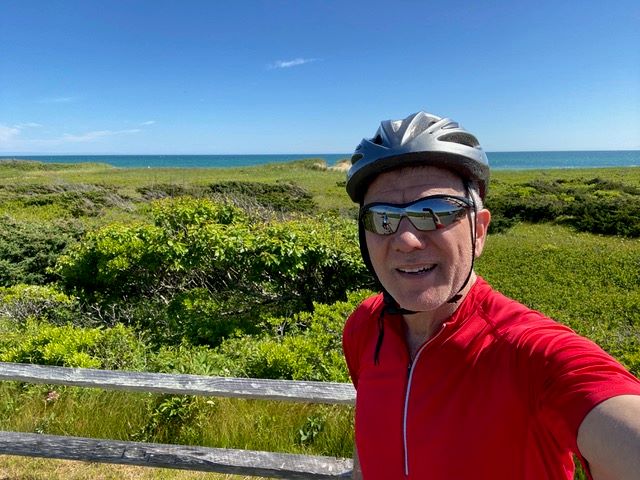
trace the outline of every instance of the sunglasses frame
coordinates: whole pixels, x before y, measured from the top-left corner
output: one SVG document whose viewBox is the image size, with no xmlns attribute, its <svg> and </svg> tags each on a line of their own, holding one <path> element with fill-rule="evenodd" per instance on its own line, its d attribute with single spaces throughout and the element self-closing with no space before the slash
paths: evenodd
<svg viewBox="0 0 640 480">
<path fill-rule="evenodd" d="M 423 197 L 413 201 L 401 204 L 396 204 L 385 202 L 374 202 L 361 206 L 359 213 L 359 219 L 366 231 L 383 236 L 391 235 L 397 232 L 402 220 L 405 216 L 418 231 L 433 231 L 438 229 L 445 228 L 461 220 L 463 216 L 458 213 L 474 207 L 474 203 L 470 199 L 461 196 L 444 194 L 437 194 Z M 389 230 L 383 233 L 369 229 L 366 227 L 374 222 L 365 220 L 365 218 L 372 208 L 382 205 L 396 209 L 400 211 L 400 216 L 396 228 L 393 230 L 388 222 Z M 439 199 L 452 200 L 456 203 L 461 204 L 459 210 L 456 210 L 453 204 L 451 212 L 455 212 L 455 219 L 447 224 L 440 221 L 436 212 L 428 208 L 421 211 L 409 211 L 410 207 L 431 199 Z M 419 217 L 419 214 L 429 215 L 435 227 L 424 229 L 414 223 L 414 217 Z"/>
</svg>

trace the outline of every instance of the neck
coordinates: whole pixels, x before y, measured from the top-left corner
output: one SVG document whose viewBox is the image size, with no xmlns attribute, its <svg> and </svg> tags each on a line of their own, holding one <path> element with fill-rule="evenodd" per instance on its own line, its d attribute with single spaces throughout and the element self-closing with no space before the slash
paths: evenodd
<svg viewBox="0 0 640 480">
<path fill-rule="evenodd" d="M 405 335 L 412 360 L 421 346 L 435 336 L 442 326 L 455 312 L 466 297 L 477 277 L 474 272 L 464 289 L 460 292 L 461 298 L 455 303 L 445 303 L 437 309 L 432 311 L 423 311 L 408 315 L 403 315 L 404 322 L 406 327 Z"/>
</svg>

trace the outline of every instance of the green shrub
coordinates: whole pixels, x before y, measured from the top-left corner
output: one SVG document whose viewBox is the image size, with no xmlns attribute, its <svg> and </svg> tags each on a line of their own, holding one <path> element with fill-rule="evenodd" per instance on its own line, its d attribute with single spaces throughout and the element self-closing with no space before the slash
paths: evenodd
<svg viewBox="0 0 640 480">
<path fill-rule="evenodd" d="M 114 319 L 150 330 L 173 342 L 185 337 L 194 343 L 215 344 L 236 329 L 251 331 L 251 320 L 267 314 L 283 315 L 313 308 L 313 301 L 328 303 L 344 297 L 346 290 L 363 287 L 370 281 L 360 258 L 354 224 L 336 216 L 263 222 L 252 220 L 239 208 L 205 199 L 184 199 L 161 201 L 153 207 L 154 225 L 110 225 L 88 235 L 58 263 L 57 271 L 65 288 L 76 293 L 87 301 L 104 307 L 110 305 L 123 313 Z M 157 321 L 146 322 L 145 306 L 151 306 L 154 312 L 164 306 L 166 315 L 158 315 L 165 325 L 159 327 Z"/>
<path fill-rule="evenodd" d="M 94 217 L 100 215 L 110 208 L 124 209 L 130 212 L 133 208 L 133 204 L 130 198 L 118 192 L 116 187 L 94 184 L 79 184 L 34 184 L 0 185 L 0 190 L 4 193 L 3 197 L 9 197 L 12 201 L 16 201 L 24 207 L 55 205 L 72 217 Z"/>
<path fill-rule="evenodd" d="M 151 405 L 147 416 L 148 420 L 144 427 L 130 436 L 132 440 L 137 441 L 163 443 L 190 443 L 193 437 L 198 436 L 196 432 L 206 426 L 198 424 L 199 411 L 198 406 L 198 400 L 192 396 L 170 395 L 162 395 Z"/>
<path fill-rule="evenodd" d="M 167 315 L 169 326 L 167 333 L 163 335 L 163 339 L 174 337 L 174 343 L 183 339 L 195 345 L 218 345 L 222 339 L 236 333 L 255 333 L 257 329 L 255 321 L 256 312 L 250 308 L 238 312 L 239 306 L 246 302 L 246 296 L 230 290 L 213 295 L 207 288 L 197 288 L 185 292 L 181 292 L 173 296 L 167 308 Z"/>
<path fill-rule="evenodd" d="M 491 189 L 485 205 L 492 213 L 491 233 L 501 233 L 519 221 L 536 223 L 543 222 L 553 222 L 571 225 L 578 230 L 593 233 L 634 237 L 640 237 L 640 188 L 620 182 L 595 178 L 586 180 L 577 178 L 571 180 L 561 179 L 545 179 L 537 178 L 521 184 L 507 185 L 497 181 L 497 188 Z"/>
<path fill-rule="evenodd" d="M 282 212 L 310 212 L 314 210 L 316 205 L 311 194 L 304 189 L 298 186 L 286 183 L 271 184 L 256 182 L 233 181 L 209 184 L 208 193 L 234 199 L 237 202 L 243 203 L 243 200 L 250 200 L 250 203 L 255 202 L 265 207 Z"/>
<path fill-rule="evenodd" d="M 145 200 L 154 200 L 187 196 L 202 196 L 203 188 L 198 188 L 194 186 L 189 186 L 172 183 L 157 183 L 150 185 L 146 185 L 136 188 L 136 191 L 141 194 Z"/>
<path fill-rule="evenodd" d="M 18 324 L 24 324 L 29 317 L 45 320 L 58 325 L 69 323 L 79 323 L 79 306 L 76 298 L 69 296 L 52 286 L 44 286 L 19 284 L 11 287 L 0 287 L 0 317 L 4 317 Z"/>
<path fill-rule="evenodd" d="M 54 281 L 56 277 L 50 270 L 67 246 L 73 244 L 83 231 L 82 227 L 74 222 L 60 221 L 51 223 L 19 221 L 7 216 L 0 216 L 0 286 L 8 286 L 21 283 L 28 284 L 44 284 Z"/>
<path fill-rule="evenodd" d="M 269 318 L 265 320 L 266 332 L 258 336 L 226 339 L 218 350 L 226 364 L 226 369 L 230 375 L 243 377 L 327 381 L 349 381 L 348 374 L 342 353 L 341 342 L 342 330 L 346 319 L 361 301 L 373 292 L 366 290 L 348 294 L 347 301 L 339 301 L 331 305 L 315 303 L 313 312 L 302 312 L 291 317 Z"/>
<path fill-rule="evenodd" d="M 150 354 L 146 368 L 147 370 L 152 372 L 199 375 L 230 376 L 230 372 L 225 365 L 225 360 L 220 353 L 206 346 L 194 346 L 187 343 L 177 345 L 163 345 L 157 351 Z"/>
<path fill-rule="evenodd" d="M 582 195 L 576 199 L 572 209 L 568 211 L 572 215 L 566 222 L 580 230 L 593 233 L 613 235 L 620 235 L 630 237 L 640 237 L 640 196 L 620 195 L 610 196 Z"/>
<path fill-rule="evenodd" d="M 242 210 L 229 203 L 222 203 L 204 199 L 195 199 L 187 197 L 172 199 L 154 202 L 152 206 L 152 216 L 155 225 L 169 232 L 176 233 L 185 233 L 192 227 L 197 227 L 208 224 L 227 225 L 235 223 L 246 223 L 246 216 Z"/>
<path fill-rule="evenodd" d="M 29 319 L 22 328 L 11 331 L 5 331 L 1 343 L 0 360 L 7 362 L 27 363 L 73 367 L 113 369 L 141 369 L 145 362 L 145 347 L 131 328 L 120 325 L 110 328 L 89 328 L 75 327 L 71 325 L 57 326 L 35 320 Z"/>
</svg>

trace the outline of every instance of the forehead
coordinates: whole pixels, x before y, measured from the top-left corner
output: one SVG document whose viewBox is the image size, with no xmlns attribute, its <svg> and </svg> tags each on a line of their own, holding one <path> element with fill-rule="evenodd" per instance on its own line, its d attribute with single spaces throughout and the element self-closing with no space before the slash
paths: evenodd
<svg viewBox="0 0 640 480">
<path fill-rule="evenodd" d="M 379 202 L 405 203 L 427 195 L 436 194 L 444 194 L 465 195 L 465 189 L 461 177 L 449 170 L 431 166 L 416 166 L 403 168 L 383 173 L 377 176 L 369 186 L 364 198 L 364 203 Z"/>
</svg>

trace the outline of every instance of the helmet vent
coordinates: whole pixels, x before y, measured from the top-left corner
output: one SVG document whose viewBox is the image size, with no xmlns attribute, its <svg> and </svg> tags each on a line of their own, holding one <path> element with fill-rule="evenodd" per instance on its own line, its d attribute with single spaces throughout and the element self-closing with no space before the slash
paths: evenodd
<svg viewBox="0 0 640 480">
<path fill-rule="evenodd" d="M 441 127 L 443 130 L 447 129 L 460 128 L 459 123 L 458 123 L 454 121 L 449 121 L 449 122 Z"/>
<path fill-rule="evenodd" d="M 456 143 L 465 145 L 474 148 L 479 147 L 479 143 L 477 139 L 472 135 L 464 133 L 458 132 L 446 134 L 439 137 L 438 140 L 448 142 Z"/>
<path fill-rule="evenodd" d="M 383 145 L 383 140 L 380 134 L 377 134 L 372 141 L 375 144 L 379 145 Z"/>
</svg>

